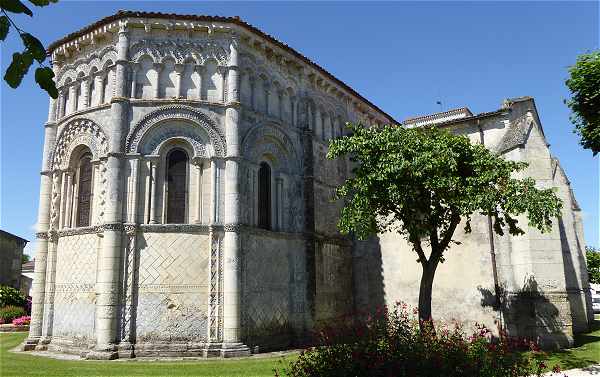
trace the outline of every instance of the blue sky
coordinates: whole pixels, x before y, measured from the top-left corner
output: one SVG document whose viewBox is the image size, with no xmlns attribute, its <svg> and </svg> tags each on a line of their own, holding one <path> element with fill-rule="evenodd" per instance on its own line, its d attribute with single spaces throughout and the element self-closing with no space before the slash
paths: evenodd
<svg viewBox="0 0 600 377">
<path fill-rule="evenodd" d="M 19 26 L 37 36 L 46 44 L 121 9 L 232 16 L 236 15 L 296 49 L 318 63 L 397 119 L 439 111 L 436 101 L 442 100 L 444 109 L 466 106 L 476 113 L 498 109 L 503 98 L 528 95 L 534 97 L 553 154 L 559 158 L 569 177 L 583 211 L 587 244 L 598 246 L 599 163 L 589 152 L 580 147 L 569 120 L 569 111 L 562 102 L 569 94 L 564 84 L 568 66 L 573 64 L 577 55 L 598 47 L 599 6 L 597 2 L 291 2 L 161 2 L 62 1 L 48 7 L 35 9 L 35 18 L 14 17 Z M 17 91 L 1 83 L 0 168 L 0 228 L 33 241 L 37 210 L 44 124 L 47 114 L 48 100 L 29 76 Z M 20 42 L 13 33 L 2 46 L 2 75 L 13 51 L 22 49 Z M 26 250 L 33 253 L 34 247 L 31 243 Z"/>
</svg>

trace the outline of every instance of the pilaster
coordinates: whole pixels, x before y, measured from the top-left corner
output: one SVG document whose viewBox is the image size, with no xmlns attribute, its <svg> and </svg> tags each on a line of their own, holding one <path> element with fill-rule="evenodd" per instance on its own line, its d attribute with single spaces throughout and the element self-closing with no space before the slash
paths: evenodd
<svg viewBox="0 0 600 377">
<path fill-rule="evenodd" d="M 128 112 L 129 103 L 125 97 L 127 90 L 127 75 L 129 42 L 127 24 L 123 20 L 119 27 L 117 47 L 117 54 L 114 96 L 111 100 L 111 124 L 109 152 L 107 159 L 107 182 L 108 194 L 106 198 L 103 231 L 102 247 L 98 260 L 98 265 L 96 289 L 96 317 L 95 326 L 96 344 L 94 350 L 87 354 L 87 359 L 113 359 L 118 357 L 117 346 L 119 339 L 120 287 L 122 283 L 121 268 L 122 259 L 123 219 L 123 167 L 124 161 L 123 146 L 128 127 Z"/>
<path fill-rule="evenodd" d="M 39 203 L 36 230 L 37 247 L 35 256 L 34 279 L 32 283 L 32 300 L 30 332 L 23 346 L 24 350 L 31 350 L 37 345 L 42 335 L 44 311 L 46 276 L 47 257 L 48 251 L 48 231 L 51 226 L 51 205 L 53 201 L 53 191 L 54 181 L 58 177 L 49 170 L 52 168 L 49 158 L 56 140 L 57 128 L 56 121 L 58 112 L 60 105 L 60 96 L 58 100 L 50 99 L 47 122 L 45 125 L 45 130 L 44 141 Z M 56 64 L 52 67 L 56 73 L 60 67 Z M 60 187 L 60 182 L 56 187 Z"/>
<path fill-rule="evenodd" d="M 249 348 L 241 342 L 241 282 L 240 271 L 241 265 L 240 240 L 240 200 L 239 187 L 240 183 L 239 162 L 240 155 L 239 130 L 239 84 L 238 61 L 237 40 L 234 39 L 230 46 L 230 58 L 228 67 L 226 120 L 225 118 L 226 138 L 228 143 L 225 170 L 225 214 L 223 262 L 223 341 L 221 353 L 221 357 L 236 357 L 250 354 Z"/>
</svg>

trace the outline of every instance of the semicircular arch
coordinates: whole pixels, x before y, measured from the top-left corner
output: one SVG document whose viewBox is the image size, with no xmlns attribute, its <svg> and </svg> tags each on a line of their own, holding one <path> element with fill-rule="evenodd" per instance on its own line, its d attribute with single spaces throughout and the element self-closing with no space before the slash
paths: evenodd
<svg viewBox="0 0 600 377">
<path fill-rule="evenodd" d="M 199 110 L 189 106 L 179 105 L 172 105 L 162 107 L 151 112 L 142 118 L 129 133 L 126 140 L 126 152 L 131 153 L 154 153 L 164 141 L 176 137 L 186 139 L 194 148 L 194 152 L 198 153 L 198 157 L 210 155 L 220 157 L 226 157 L 226 146 L 225 137 L 211 119 Z M 207 150 L 203 147 L 207 144 L 211 147 Z"/>
</svg>

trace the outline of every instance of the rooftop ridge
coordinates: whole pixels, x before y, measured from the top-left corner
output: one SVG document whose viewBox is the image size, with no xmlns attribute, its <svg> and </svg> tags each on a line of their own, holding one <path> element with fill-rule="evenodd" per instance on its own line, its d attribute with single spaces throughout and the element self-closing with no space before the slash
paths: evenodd
<svg viewBox="0 0 600 377">
<path fill-rule="evenodd" d="M 457 108 L 441 112 L 438 112 L 430 114 L 408 118 L 403 121 L 402 124 L 416 123 L 420 121 L 432 121 L 450 116 L 457 115 L 464 115 L 464 117 L 470 117 L 474 114 L 466 107 L 460 107 L 462 108 Z"/>
</svg>

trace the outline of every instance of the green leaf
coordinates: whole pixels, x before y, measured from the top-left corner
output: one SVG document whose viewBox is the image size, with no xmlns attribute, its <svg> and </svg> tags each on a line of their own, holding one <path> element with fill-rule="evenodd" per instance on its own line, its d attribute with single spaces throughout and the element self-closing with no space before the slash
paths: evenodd
<svg viewBox="0 0 600 377">
<path fill-rule="evenodd" d="M 41 64 L 46 58 L 46 51 L 43 45 L 37 38 L 32 35 L 27 33 L 22 33 L 21 37 L 26 48 L 37 61 Z"/>
<path fill-rule="evenodd" d="M 10 12 L 19 14 L 20 13 L 24 13 L 32 17 L 33 15 L 32 11 L 19 0 L 0 0 L 0 8 Z"/>
<path fill-rule="evenodd" d="M 56 3 L 59 1 L 57 0 L 28 0 L 33 4 L 41 7 L 49 5 L 51 3 Z"/>
<path fill-rule="evenodd" d="M 10 22 L 7 16 L 1 16 L 0 19 L 0 40 L 5 40 L 6 37 L 9 31 L 10 26 Z"/>
<path fill-rule="evenodd" d="M 51 68 L 47 67 L 38 67 L 35 72 L 35 79 L 39 86 L 47 92 L 52 98 L 56 99 L 58 96 L 58 91 L 56 87 L 55 83 L 53 79 L 54 77 L 54 73 Z"/>
<path fill-rule="evenodd" d="M 4 79 L 11 88 L 17 88 L 20 84 L 23 78 L 27 73 L 30 67 L 33 62 L 33 56 L 27 50 L 23 53 L 14 53 L 13 58 L 11 63 L 7 69 L 5 74 Z"/>
</svg>

